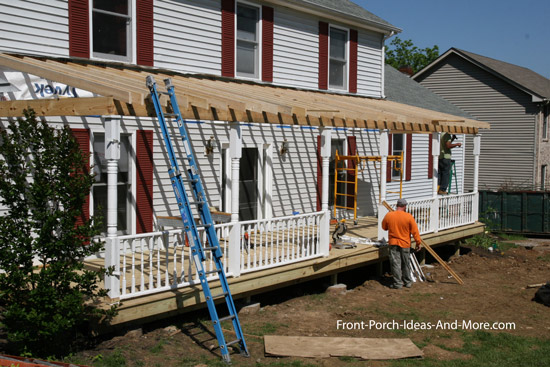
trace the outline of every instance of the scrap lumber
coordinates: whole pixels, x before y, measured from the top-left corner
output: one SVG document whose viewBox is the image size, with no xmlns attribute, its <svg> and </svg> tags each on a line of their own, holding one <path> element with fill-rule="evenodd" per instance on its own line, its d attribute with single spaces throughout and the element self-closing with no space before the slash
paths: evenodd
<svg viewBox="0 0 550 367">
<path fill-rule="evenodd" d="M 425 247 L 428 251 L 451 275 L 460 285 L 463 285 L 464 283 L 460 277 L 454 272 L 446 262 L 442 260 L 436 252 L 426 243 L 422 239 L 421 244 L 421 245 Z M 385 201 L 381 203 L 391 212 L 395 210 Z"/>
<path fill-rule="evenodd" d="M 323 358 L 347 356 L 359 358 L 367 360 L 383 360 L 422 357 L 424 353 L 408 338 L 363 338 L 341 337 L 317 337 L 265 335 L 264 339 L 265 351 L 266 355 L 277 356 L 288 356 L 310 358 Z"/>
</svg>

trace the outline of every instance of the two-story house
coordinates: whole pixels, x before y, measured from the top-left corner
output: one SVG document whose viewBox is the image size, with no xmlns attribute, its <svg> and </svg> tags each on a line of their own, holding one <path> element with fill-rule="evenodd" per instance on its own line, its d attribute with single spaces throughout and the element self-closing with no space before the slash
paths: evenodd
<svg viewBox="0 0 550 367">
<path fill-rule="evenodd" d="M 436 244 L 440 232 L 462 229 L 446 237 L 446 241 L 477 232 L 477 191 L 463 192 L 465 148 L 456 156 L 456 193 L 442 198 L 437 195 L 437 159 L 440 133 L 449 131 L 463 141 L 466 135 L 473 135 L 474 183 L 479 155 L 479 131 L 489 125 L 448 110 L 436 110 L 385 97 L 384 41 L 401 30 L 348 0 L 244 0 L 132 0 L 112 2 L 95 0 L 41 1 L 24 0 L 0 4 L 0 20 L 4 31 L 0 43 L 0 78 L 1 82 L 0 123 L 21 115 L 24 108 L 32 107 L 52 125 L 70 125 L 97 176 L 85 215 L 93 215 L 104 207 L 106 251 L 98 256 L 118 271 L 105 282 L 112 298 L 136 305 L 149 295 L 164 292 L 167 297 L 156 297 L 163 307 L 145 307 L 143 313 L 121 312 L 117 323 L 151 315 L 151 310 L 176 311 L 200 301 L 190 296 L 183 302 L 174 302 L 171 290 L 182 289 L 190 295 L 197 280 L 180 229 L 167 230 L 171 217 L 179 216 L 168 173 L 169 163 L 144 78 L 152 74 L 160 86 L 165 78 L 172 78 L 211 207 L 229 219 L 217 225 L 228 275 L 232 276 L 236 294 L 245 295 L 269 287 L 340 271 L 336 264 L 320 268 L 311 264 L 321 257 L 343 255 L 329 250 L 329 221 L 334 212 L 335 153 L 356 157 L 339 162 L 350 170 L 340 179 L 349 183 L 357 180 L 356 186 L 343 185 L 343 193 L 355 201 L 359 216 L 384 216 L 382 201 L 394 202 L 400 195 L 406 197 L 425 233 L 431 233 Z M 373 246 L 349 260 L 346 266 L 356 266 L 380 258 Z M 237 276 L 267 270 L 261 281 Z M 348 210 L 339 210 L 336 216 L 350 215 Z M 372 162 L 361 162 L 359 156 L 373 158 Z M 382 237 L 374 225 L 372 237 Z M 296 272 L 291 266 L 303 266 L 304 272 Z M 402 160 L 390 160 L 388 156 L 403 156 Z"/>
</svg>

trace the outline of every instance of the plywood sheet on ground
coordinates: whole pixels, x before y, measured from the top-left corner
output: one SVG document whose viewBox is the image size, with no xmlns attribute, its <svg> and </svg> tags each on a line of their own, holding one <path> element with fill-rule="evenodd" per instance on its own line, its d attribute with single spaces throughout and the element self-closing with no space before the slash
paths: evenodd
<svg viewBox="0 0 550 367">
<path fill-rule="evenodd" d="M 281 336 L 269 335 L 264 336 L 265 351 L 266 355 L 318 358 L 323 358 L 343 356 L 347 356 L 373 360 L 398 359 L 416 357 L 421 357 L 423 353 L 410 339 L 406 338 L 395 339 L 375 338 L 326 337 Z"/>
</svg>

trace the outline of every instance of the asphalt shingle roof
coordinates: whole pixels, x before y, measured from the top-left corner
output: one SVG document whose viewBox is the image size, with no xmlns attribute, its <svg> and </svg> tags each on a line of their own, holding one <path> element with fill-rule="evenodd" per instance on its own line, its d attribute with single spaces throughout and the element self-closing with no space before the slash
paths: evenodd
<svg viewBox="0 0 550 367">
<path fill-rule="evenodd" d="M 401 30 L 397 27 L 391 24 L 385 20 L 375 15 L 364 8 L 353 2 L 348 0 L 303 0 L 299 2 L 310 4 L 318 7 L 325 8 L 331 11 L 343 14 L 370 22 L 378 24 L 382 26 L 399 32 Z"/>
<path fill-rule="evenodd" d="M 386 63 L 385 68 L 385 91 L 386 99 L 391 101 L 432 110 L 435 111 L 472 119 L 474 118 L 456 106 L 444 99 L 440 97 L 428 89 L 401 72 Z"/>
<path fill-rule="evenodd" d="M 445 58 L 452 54 L 459 55 L 477 66 L 490 72 L 523 90 L 528 93 L 543 99 L 550 99 L 550 79 L 547 78 L 527 68 L 505 62 L 477 54 L 456 48 L 451 48 L 437 59 L 429 66 L 421 70 L 413 76 L 415 79 Z"/>
</svg>

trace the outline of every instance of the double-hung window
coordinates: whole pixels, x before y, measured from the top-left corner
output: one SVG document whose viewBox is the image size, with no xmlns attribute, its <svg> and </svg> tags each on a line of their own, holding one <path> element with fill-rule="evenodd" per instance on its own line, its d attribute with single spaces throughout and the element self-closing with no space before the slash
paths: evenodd
<svg viewBox="0 0 550 367">
<path fill-rule="evenodd" d="M 405 134 L 392 134 L 392 155 L 399 156 L 404 153 L 405 145 L 404 140 Z M 392 161 L 391 179 L 400 179 L 401 175 L 401 172 L 403 168 L 403 163 L 396 160 Z"/>
<path fill-rule="evenodd" d="M 103 58 L 126 62 L 131 62 L 132 56 L 132 49 L 131 6 L 132 0 L 119 0 L 115 1 L 107 0 L 92 0 L 92 51 L 94 57 Z"/>
<path fill-rule="evenodd" d="M 259 79 L 259 51 L 260 47 L 259 36 L 259 30 L 260 8 L 252 5 L 237 3 L 236 46 L 236 72 L 237 76 Z"/>
<path fill-rule="evenodd" d="M 130 140 L 130 136 L 121 135 L 120 156 L 118 163 L 117 186 L 117 226 L 119 233 L 125 234 L 130 232 L 130 204 L 131 192 L 130 157 L 131 147 Z M 93 146 L 94 166 L 94 175 L 95 179 L 92 188 L 94 215 L 100 214 L 102 216 L 103 232 L 107 232 L 107 162 L 105 158 L 105 135 L 101 134 L 94 134 Z"/>
<path fill-rule="evenodd" d="M 329 87 L 333 89 L 347 89 L 347 65 L 348 53 L 347 49 L 348 31 L 332 27 L 331 26 L 329 39 L 330 45 L 329 50 Z"/>
</svg>

